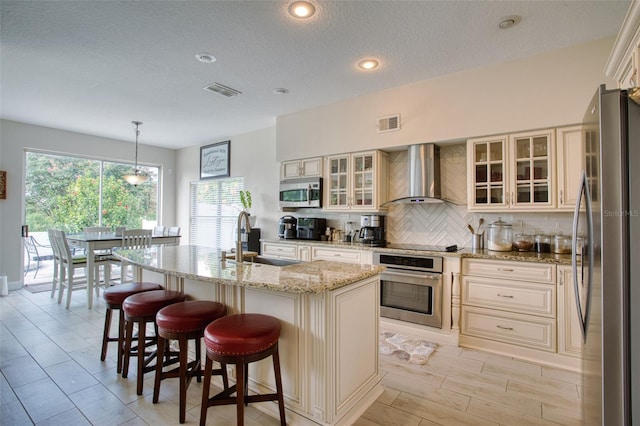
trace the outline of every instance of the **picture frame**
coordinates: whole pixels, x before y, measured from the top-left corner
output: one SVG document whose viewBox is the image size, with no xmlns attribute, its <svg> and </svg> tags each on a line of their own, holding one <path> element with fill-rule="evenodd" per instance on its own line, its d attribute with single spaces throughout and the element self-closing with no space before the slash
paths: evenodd
<svg viewBox="0 0 640 426">
<path fill-rule="evenodd" d="M 226 177 L 230 177 L 230 141 L 225 141 L 201 147 L 200 150 L 200 179 L 208 179 Z"/>
</svg>

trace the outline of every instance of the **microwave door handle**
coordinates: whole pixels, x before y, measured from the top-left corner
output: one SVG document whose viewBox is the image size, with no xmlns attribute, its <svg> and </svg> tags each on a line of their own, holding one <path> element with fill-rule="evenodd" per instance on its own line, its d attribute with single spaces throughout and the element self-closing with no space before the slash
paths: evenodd
<svg viewBox="0 0 640 426">
<path fill-rule="evenodd" d="M 310 207 L 311 204 L 311 197 L 312 185 L 310 184 L 308 184 L 307 189 L 307 193 L 306 197 L 307 203 Z"/>
</svg>

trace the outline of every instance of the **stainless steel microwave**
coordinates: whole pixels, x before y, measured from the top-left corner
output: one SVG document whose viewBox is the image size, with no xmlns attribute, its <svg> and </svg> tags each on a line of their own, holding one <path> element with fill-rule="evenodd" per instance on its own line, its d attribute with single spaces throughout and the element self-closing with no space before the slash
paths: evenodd
<svg viewBox="0 0 640 426">
<path fill-rule="evenodd" d="M 319 177 L 315 178 L 308 178 L 280 181 L 279 198 L 280 207 L 295 208 L 317 208 L 322 207 L 322 178 Z"/>
</svg>

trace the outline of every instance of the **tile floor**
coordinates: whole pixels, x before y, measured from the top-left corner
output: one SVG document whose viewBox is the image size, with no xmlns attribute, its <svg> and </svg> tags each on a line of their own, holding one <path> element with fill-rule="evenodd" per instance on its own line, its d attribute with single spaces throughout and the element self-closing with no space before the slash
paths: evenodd
<svg viewBox="0 0 640 426">
<path fill-rule="evenodd" d="M 137 396 L 135 390 L 135 375 L 130 372 L 129 379 L 122 379 L 115 371 L 114 347 L 110 347 L 107 362 L 99 362 L 105 308 L 100 297 L 92 310 L 86 309 L 86 290 L 75 290 L 71 308 L 67 311 L 45 293 L 32 294 L 19 289 L 0 299 L 0 425 L 177 425 L 178 403 L 176 380 L 163 381 L 159 404 L 151 404 L 153 375 L 147 374 L 143 396 Z M 380 357 L 385 391 L 355 425 L 579 425 L 580 390 L 579 376 L 574 373 L 498 356 L 480 351 L 440 345 L 425 366 L 417 366 L 388 357 Z M 210 407 L 207 425 L 235 425 L 235 407 Z M 188 392 L 187 423 L 198 425 L 201 385 L 193 381 Z M 249 405 L 246 417 L 246 425 L 276 425 L 280 422 Z"/>
</svg>

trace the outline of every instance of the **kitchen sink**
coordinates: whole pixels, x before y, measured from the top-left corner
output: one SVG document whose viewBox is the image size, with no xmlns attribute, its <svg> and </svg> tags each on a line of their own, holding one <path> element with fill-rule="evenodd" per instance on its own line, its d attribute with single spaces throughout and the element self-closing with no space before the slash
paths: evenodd
<svg viewBox="0 0 640 426">
<path fill-rule="evenodd" d="M 248 264 L 252 263 L 260 265 L 264 265 L 277 266 L 281 267 L 300 263 L 301 261 L 286 259 L 271 258 L 260 256 L 253 256 L 249 257 L 245 257 L 244 263 Z M 235 259 L 233 257 L 229 257 L 226 259 L 230 262 L 235 262 Z"/>
<path fill-rule="evenodd" d="M 280 259 L 263 257 L 258 255 L 257 257 L 253 257 L 244 263 L 252 263 L 268 265 L 275 266 L 284 266 L 293 265 L 301 262 L 296 260 Z"/>
</svg>

